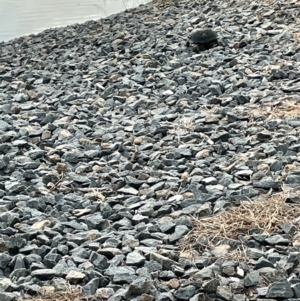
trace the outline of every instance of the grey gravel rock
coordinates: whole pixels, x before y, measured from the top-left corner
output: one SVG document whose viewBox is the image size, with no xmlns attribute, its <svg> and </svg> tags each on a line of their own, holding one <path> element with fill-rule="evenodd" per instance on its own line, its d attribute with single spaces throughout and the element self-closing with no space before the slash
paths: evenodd
<svg viewBox="0 0 300 301">
<path fill-rule="evenodd" d="M 261 280 L 261 279 L 260 275 L 258 271 L 253 271 L 246 275 L 246 276 L 244 280 L 244 284 L 246 288 L 247 287 L 256 286 Z"/>
<path fill-rule="evenodd" d="M 279 245 L 286 245 L 290 244 L 291 241 L 289 239 L 282 237 L 284 236 L 278 235 L 275 235 L 271 236 L 265 239 L 266 242 L 272 245 L 278 244 Z"/>
<path fill-rule="evenodd" d="M 129 291 L 134 295 L 140 295 L 149 293 L 150 289 L 152 285 L 152 281 L 149 280 L 149 279 L 142 277 L 133 281 L 129 286 Z"/>
<path fill-rule="evenodd" d="M 51 269 L 37 269 L 31 272 L 31 274 L 32 277 L 35 277 L 42 280 L 45 280 L 54 278 L 57 274 L 57 272 L 55 270 Z"/>
<path fill-rule="evenodd" d="M 224 300 L 228 301 L 232 300 L 233 295 L 229 287 L 225 286 L 218 286 L 217 288 L 216 295 Z"/>
<path fill-rule="evenodd" d="M 94 278 L 85 285 L 83 286 L 82 291 L 84 295 L 90 296 L 95 294 L 99 286 L 100 280 L 98 278 Z"/>
<path fill-rule="evenodd" d="M 113 281 L 118 284 L 122 284 L 126 283 L 130 284 L 131 283 L 137 278 L 133 269 L 129 267 L 119 267 L 115 274 L 113 276 Z"/>
<path fill-rule="evenodd" d="M 154 261 L 156 261 L 162 265 L 164 269 L 169 270 L 171 270 L 173 265 L 175 266 L 179 264 L 173 260 L 159 254 L 155 253 L 151 253 L 150 255 L 150 259 Z"/>
<path fill-rule="evenodd" d="M 216 279 L 212 279 L 210 280 L 204 281 L 202 285 L 202 287 L 204 291 L 204 292 L 209 293 L 215 293 L 217 289 L 217 288 L 220 284 L 218 280 Z"/>
<path fill-rule="evenodd" d="M 127 255 L 126 260 L 126 264 L 129 265 L 138 266 L 142 265 L 145 261 L 146 260 L 144 256 L 141 255 L 137 252 L 132 252 L 128 254 Z"/>
<path fill-rule="evenodd" d="M 0 292 L 0 296 L 1 300 L 6 301 L 13 301 L 17 300 L 17 295 L 13 294 L 15 293 L 5 292 Z"/>
<path fill-rule="evenodd" d="M 292 298 L 294 294 L 290 284 L 287 280 L 284 279 L 279 281 L 274 282 L 269 286 L 268 291 L 266 295 L 267 298 Z"/>
<path fill-rule="evenodd" d="M 300 296 L 300 283 L 294 283 L 296 284 L 291 284 L 291 289 L 293 290 L 294 296 L 294 297 L 299 298 Z"/>
<path fill-rule="evenodd" d="M 174 233 L 169 236 L 169 239 L 170 243 L 174 243 L 181 239 L 186 234 L 190 231 L 188 227 L 184 225 L 177 225 L 175 228 Z"/>
<path fill-rule="evenodd" d="M 298 298 L 297 268 L 300 260 L 297 243 L 293 236 L 297 231 L 297 224 L 292 221 L 279 223 L 276 233 L 263 234 L 257 229 L 249 229 L 249 233 L 238 237 L 239 243 L 217 241 L 218 246 L 212 246 L 204 237 L 199 237 L 199 244 L 188 252 L 179 245 L 194 228 L 192 216 L 202 218 L 224 211 L 243 202 L 299 186 L 299 120 L 292 113 L 299 101 L 300 57 L 294 33 L 299 32 L 298 13 L 295 0 L 280 4 L 273 2 L 266 5 L 236 1 L 229 4 L 223 0 L 159 4 L 150 3 L 100 20 L 47 30 L 39 34 L 23 37 L 1 44 L 0 79 L 0 282 L 1 301 L 23 291 L 33 295 L 49 284 L 61 289 L 67 281 L 80 285 L 85 295 L 96 294 L 109 300 L 246 300 L 251 293 L 256 298 Z M 219 45 L 196 54 L 185 47 L 184 42 L 191 31 L 205 25 L 217 32 Z M 250 260 L 245 263 L 224 257 L 241 242 Z M 296 204 L 300 202 L 297 192 L 290 192 L 286 202 Z M 226 7 L 226 13 L 219 8 Z"/>
<path fill-rule="evenodd" d="M 190 300 L 193 296 L 195 293 L 195 287 L 192 285 L 187 285 L 189 286 L 179 288 L 175 293 L 174 295 L 177 300 Z"/>
</svg>

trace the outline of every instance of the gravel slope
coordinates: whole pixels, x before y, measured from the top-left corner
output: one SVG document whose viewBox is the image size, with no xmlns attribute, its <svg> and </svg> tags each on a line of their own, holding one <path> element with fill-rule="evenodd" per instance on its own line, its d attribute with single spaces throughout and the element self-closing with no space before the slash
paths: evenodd
<svg viewBox="0 0 300 301">
<path fill-rule="evenodd" d="M 264 300 L 300 300 L 299 262 L 300 252 L 292 237 L 297 225 L 289 224 L 276 233 L 249 235 L 245 239 L 250 262 L 217 258 L 210 248 L 194 250 L 192 258 L 178 247 L 178 243 L 193 229 L 191 214 L 208 215 L 248 199 L 254 200 L 263 194 L 293 189 L 288 201 L 299 203 L 300 163 L 299 115 L 300 111 L 300 46 L 299 1 L 268 3 L 248 3 L 240 1 L 182 1 L 173 5 L 149 4 L 99 21 L 49 30 L 34 36 L 23 37 L 0 45 L 0 297 L 1 301 L 15 300 L 15 296 L 36 294 L 44 285 L 62 289 L 66 281 L 81 285 L 85 294 L 95 294 L 99 300 Z M 196 54 L 185 46 L 185 38 L 192 28 L 208 25 L 218 31 L 220 46 Z"/>
</svg>

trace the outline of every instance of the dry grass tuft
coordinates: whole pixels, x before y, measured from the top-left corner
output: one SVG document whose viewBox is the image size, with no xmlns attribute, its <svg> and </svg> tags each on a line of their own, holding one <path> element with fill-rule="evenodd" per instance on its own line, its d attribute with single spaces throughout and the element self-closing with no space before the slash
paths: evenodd
<svg viewBox="0 0 300 301">
<path fill-rule="evenodd" d="M 293 37 L 296 43 L 300 44 L 300 34 L 298 33 L 293 33 Z"/>
<path fill-rule="evenodd" d="M 300 116 L 300 103 L 296 102 L 292 100 L 285 100 L 283 102 L 272 107 L 267 107 L 267 106 L 260 108 L 251 110 L 248 114 L 251 118 L 252 117 L 260 115 L 264 116 L 268 118 L 272 117 L 276 118 L 291 117 L 295 117 Z"/>
<path fill-rule="evenodd" d="M 62 291 L 54 291 L 51 289 L 47 289 L 47 287 L 43 289 L 40 295 L 32 297 L 29 298 L 31 299 L 24 299 L 24 298 L 17 300 L 19 301 L 23 301 L 27 300 L 34 301 L 86 301 L 90 298 L 83 296 L 81 288 L 76 286 L 66 285 L 66 290 Z"/>
<path fill-rule="evenodd" d="M 232 261 L 241 262 L 239 261 L 249 262 L 250 260 L 250 258 L 247 253 L 247 248 L 245 246 L 241 245 L 235 249 L 227 253 L 224 257 L 224 258 L 234 260 Z"/>
<path fill-rule="evenodd" d="M 101 192 L 99 189 L 93 189 L 93 193 L 92 191 L 93 196 L 98 200 L 96 201 L 102 202 L 106 200 L 106 198 Z"/>
<path fill-rule="evenodd" d="M 194 122 L 192 118 L 187 117 L 183 117 L 178 121 L 179 122 L 174 124 L 173 129 L 169 130 L 170 135 L 171 134 L 184 135 L 189 132 L 193 130 L 194 126 Z"/>
<path fill-rule="evenodd" d="M 272 114 L 277 117 L 279 118 L 285 116 L 293 117 L 300 116 L 300 103 L 290 100 L 285 100 L 287 101 L 283 102 L 281 106 L 278 106 L 274 107 L 270 114 Z"/>
<path fill-rule="evenodd" d="M 254 229 L 266 234 L 270 234 L 279 228 L 279 223 L 282 222 L 294 223 L 297 228 L 298 225 L 295 220 L 300 216 L 300 206 L 296 204 L 287 204 L 286 199 L 287 195 L 283 193 L 278 193 L 278 194 L 254 201 L 245 201 L 240 204 L 240 206 L 228 208 L 226 211 L 216 215 L 203 218 L 193 217 L 194 229 L 182 240 L 182 245 L 184 249 L 192 248 L 201 245 L 200 241 L 204 236 L 211 242 L 215 241 L 215 239 L 221 239 L 238 240 L 238 235 L 245 235 L 249 234 L 249 231 Z"/>
</svg>

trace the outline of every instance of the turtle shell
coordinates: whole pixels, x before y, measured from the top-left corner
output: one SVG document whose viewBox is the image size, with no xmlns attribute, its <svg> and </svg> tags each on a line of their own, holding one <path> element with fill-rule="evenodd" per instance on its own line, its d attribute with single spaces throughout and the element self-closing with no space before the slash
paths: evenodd
<svg viewBox="0 0 300 301">
<path fill-rule="evenodd" d="M 203 29 L 195 29 L 191 32 L 189 36 L 189 40 L 191 44 L 200 44 L 198 45 L 204 44 L 208 44 L 213 42 L 217 40 L 217 33 L 211 29 L 209 28 L 205 28 Z"/>
</svg>

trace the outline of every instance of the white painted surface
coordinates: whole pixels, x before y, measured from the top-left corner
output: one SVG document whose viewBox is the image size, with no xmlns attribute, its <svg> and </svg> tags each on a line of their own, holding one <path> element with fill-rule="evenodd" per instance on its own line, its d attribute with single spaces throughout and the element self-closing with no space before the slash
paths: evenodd
<svg viewBox="0 0 300 301">
<path fill-rule="evenodd" d="M 48 28 L 59 27 L 77 23 L 82 23 L 88 20 L 96 20 L 145 3 L 150 2 L 146 0 L 0 0 L 0 41 L 6 41 L 21 36 L 40 32 Z"/>
</svg>

